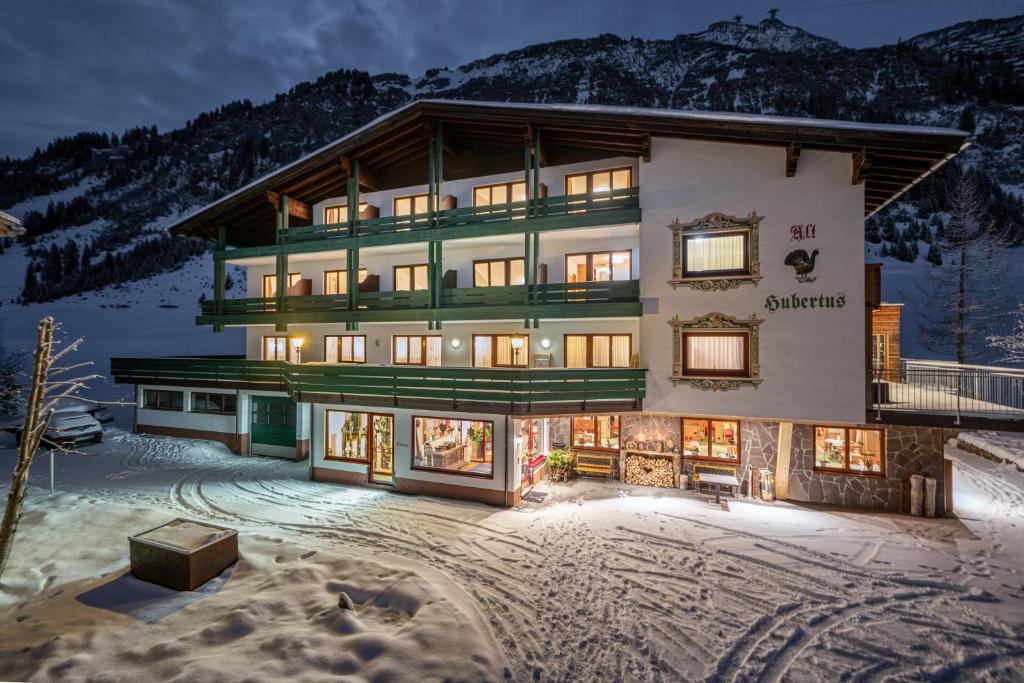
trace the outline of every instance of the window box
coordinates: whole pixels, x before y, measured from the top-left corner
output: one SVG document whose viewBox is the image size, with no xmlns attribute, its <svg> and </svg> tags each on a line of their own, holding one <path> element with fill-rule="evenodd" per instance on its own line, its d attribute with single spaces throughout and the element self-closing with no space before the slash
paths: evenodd
<svg viewBox="0 0 1024 683">
<path fill-rule="evenodd" d="M 714 291 L 731 289 L 745 283 L 755 284 L 761 280 L 759 256 L 759 225 L 762 218 L 755 212 L 744 218 L 718 213 L 713 213 L 689 223 L 680 223 L 677 219 L 668 226 L 673 234 L 673 271 L 670 283 L 674 288 L 684 286 L 703 291 Z"/>
</svg>

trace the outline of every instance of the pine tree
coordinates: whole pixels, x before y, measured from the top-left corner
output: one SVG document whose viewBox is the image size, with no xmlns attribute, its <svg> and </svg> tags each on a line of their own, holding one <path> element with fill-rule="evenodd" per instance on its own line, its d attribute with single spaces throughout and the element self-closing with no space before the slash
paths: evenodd
<svg viewBox="0 0 1024 683">
<path fill-rule="evenodd" d="M 973 105 L 968 104 L 961 112 L 957 128 L 961 130 L 974 133 L 976 129 L 976 124 L 975 113 Z"/>
<path fill-rule="evenodd" d="M 932 243 L 929 249 L 925 260 L 935 266 L 941 266 L 943 263 L 941 252 L 941 247 L 934 243 Z"/>
<path fill-rule="evenodd" d="M 17 354 L 9 351 L 4 344 L 2 329 L 0 329 L 0 415 L 15 415 L 19 413 L 22 407 L 22 387 L 18 380 L 22 362 L 21 357 Z"/>
</svg>

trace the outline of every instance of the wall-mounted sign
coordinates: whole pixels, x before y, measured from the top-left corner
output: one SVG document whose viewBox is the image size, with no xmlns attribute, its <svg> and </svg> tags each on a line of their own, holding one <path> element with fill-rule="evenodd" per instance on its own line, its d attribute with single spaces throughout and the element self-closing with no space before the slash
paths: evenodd
<svg viewBox="0 0 1024 683">
<path fill-rule="evenodd" d="M 841 292 L 834 295 L 801 295 L 794 293 L 787 296 L 783 295 L 779 296 L 773 294 L 766 297 L 764 308 L 772 314 L 779 310 L 789 310 L 836 309 L 845 307 L 846 303 L 845 293 Z"/>
<path fill-rule="evenodd" d="M 814 239 L 816 236 L 816 224 L 797 224 L 790 227 L 791 235 L 791 241 L 802 241 L 806 239 Z"/>
<path fill-rule="evenodd" d="M 793 267 L 796 275 L 796 280 L 801 283 L 807 283 L 814 282 L 817 278 L 811 275 L 815 268 L 816 260 L 819 253 L 819 249 L 815 249 L 809 254 L 805 249 L 796 249 L 788 253 L 784 261 L 785 265 Z"/>
</svg>

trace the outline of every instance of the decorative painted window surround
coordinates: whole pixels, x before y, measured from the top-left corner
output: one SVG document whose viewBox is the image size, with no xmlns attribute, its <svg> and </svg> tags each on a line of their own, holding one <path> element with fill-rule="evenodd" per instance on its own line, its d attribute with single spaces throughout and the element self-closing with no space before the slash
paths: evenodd
<svg viewBox="0 0 1024 683">
<path fill-rule="evenodd" d="M 673 263 L 672 278 L 668 283 L 674 287 L 685 286 L 702 291 L 713 291 L 733 289 L 744 283 L 751 283 L 755 285 L 761 280 L 759 256 L 759 225 L 764 216 L 757 216 L 756 211 L 744 218 L 714 212 L 688 223 L 681 223 L 677 218 L 667 227 L 673 232 Z M 711 236 L 725 234 L 733 234 L 744 231 L 747 236 L 746 267 L 743 272 L 712 273 L 686 275 L 684 240 L 692 236 Z"/>
<path fill-rule="evenodd" d="M 760 376 L 759 351 L 759 326 L 763 321 L 752 314 L 750 319 L 739 319 L 717 312 L 711 312 L 706 315 L 687 320 L 681 320 L 677 314 L 667 323 L 672 327 L 673 339 L 673 359 L 672 374 L 669 379 L 676 385 L 682 382 L 688 382 L 695 388 L 703 390 L 720 391 L 737 389 L 745 385 L 758 386 L 763 380 Z M 746 365 L 748 372 L 746 376 L 715 376 L 692 375 L 684 374 L 683 350 L 685 333 L 690 331 L 703 332 L 715 331 L 734 332 L 744 332 L 748 337 L 746 349 L 748 355 Z"/>
</svg>

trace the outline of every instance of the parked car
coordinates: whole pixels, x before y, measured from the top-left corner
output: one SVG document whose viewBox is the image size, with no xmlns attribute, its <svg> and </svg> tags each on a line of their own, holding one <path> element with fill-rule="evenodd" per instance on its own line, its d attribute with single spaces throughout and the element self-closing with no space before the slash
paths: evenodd
<svg viewBox="0 0 1024 683">
<path fill-rule="evenodd" d="M 60 402 L 55 409 L 49 425 L 43 437 L 42 445 L 73 445 L 85 442 L 100 443 L 103 437 L 103 429 L 99 419 L 92 414 L 91 410 L 94 406 L 88 402 L 75 400 L 65 400 Z M 23 421 L 19 420 L 17 425 L 6 427 L 7 431 L 14 433 L 16 442 L 20 443 L 22 430 L 21 425 Z"/>
<path fill-rule="evenodd" d="M 89 414 L 102 424 L 106 424 L 112 422 L 114 418 L 107 406 L 76 398 L 69 398 L 61 400 L 55 412 L 84 412 Z"/>
</svg>

